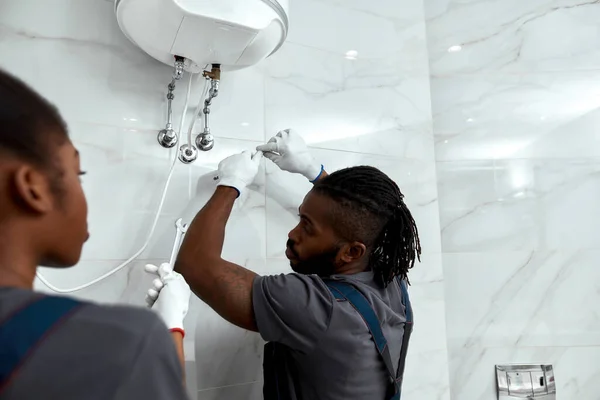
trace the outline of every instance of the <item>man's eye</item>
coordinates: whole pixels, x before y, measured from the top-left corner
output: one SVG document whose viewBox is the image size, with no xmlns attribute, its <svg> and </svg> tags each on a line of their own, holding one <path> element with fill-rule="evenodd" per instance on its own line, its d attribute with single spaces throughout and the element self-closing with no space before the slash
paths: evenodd
<svg viewBox="0 0 600 400">
<path fill-rule="evenodd" d="M 303 229 L 307 234 L 311 234 L 312 230 L 310 226 L 310 225 L 303 221 L 301 224 L 303 228 Z"/>
</svg>

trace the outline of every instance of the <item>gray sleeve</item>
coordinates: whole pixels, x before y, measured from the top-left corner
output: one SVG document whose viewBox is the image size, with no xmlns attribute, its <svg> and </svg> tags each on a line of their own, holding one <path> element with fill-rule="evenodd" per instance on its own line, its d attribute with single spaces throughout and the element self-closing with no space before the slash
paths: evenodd
<svg viewBox="0 0 600 400">
<path fill-rule="evenodd" d="M 137 353 L 129 372 L 120 386 L 114 399 L 119 400 L 141 399 L 148 400 L 189 400 L 183 384 L 183 371 L 171 336 L 169 332 L 159 319 L 155 323 L 138 346 Z"/>
<path fill-rule="evenodd" d="M 256 277 L 253 284 L 253 306 L 256 320 L 259 331 L 264 340 L 281 343 L 293 349 L 306 353 L 310 352 L 317 344 L 319 339 L 329 326 L 333 305 L 333 298 L 326 286 L 317 276 L 311 276 L 296 274 L 265 276 Z"/>
</svg>

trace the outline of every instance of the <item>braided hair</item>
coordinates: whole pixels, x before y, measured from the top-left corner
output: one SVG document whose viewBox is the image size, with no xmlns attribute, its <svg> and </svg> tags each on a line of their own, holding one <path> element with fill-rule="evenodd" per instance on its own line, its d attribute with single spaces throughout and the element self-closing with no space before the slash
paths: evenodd
<svg viewBox="0 0 600 400">
<path fill-rule="evenodd" d="M 381 284 L 385 287 L 397 277 L 408 281 L 408 270 L 414 266 L 416 259 L 420 261 L 421 247 L 416 224 L 404 201 L 404 197 L 396 183 L 385 174 L 376 168 L 368 166 L 360 166 L 340 170 L 318 181 L 312 191 L 331 198 L 337 204 L 331 212 L 334 228 L 338 234 L 346 240 L 363 242 L 369 254 L 369 266 Z"/>
</svg>

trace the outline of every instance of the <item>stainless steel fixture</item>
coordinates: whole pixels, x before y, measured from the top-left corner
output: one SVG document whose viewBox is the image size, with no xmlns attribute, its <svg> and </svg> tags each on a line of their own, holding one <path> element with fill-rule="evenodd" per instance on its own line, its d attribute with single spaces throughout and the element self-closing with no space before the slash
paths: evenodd
<svg viewBox="0 0 600 400">
<path fill-rule="evenodd" d="M 542 365 L 525 364 L 521 365 L 496 365 L 496 371 L 498 398 L 500 400 L 527 399 L 532 400 L 556 400 L 556 387 L 555 378 L 552 365 Z"/>
<path fill-rule="evenodd" d="M 198 155 L 198 150 L 193 145 L 191 146 L 186 143 L 180 147 L 179 159 L 182 163 L 187 164 L 189 164 L 193 162 L 197 159 Z"/>
<path fill-rule="evenodd" d="M 160 131 L 157 138 L 160 145 L 166 148 L 172 148 L 177 144 L 178 138 L 176 133 L 173 128 L 172 117 L 172 102 L 174 98 L 174 91 L 176 87 L 176 82 L 180 80 L 184 73 L 184 58 L 177 57 L 175 62 L 173 75 L 171 83 L 168 86 L 167 100 L 168 106 L 166 128 Z"/>
<path fill-rule="evenodd" d="M 175 265 L 176 258 L 182 243 L 184 237 L 186 233 L 188 228 L 188 224 L 182 223 L 182 219 L 180 217 L 175 223 L 176 231 L 176 235 L 171 254 L 169 261 L 170 265 L 173 266 Z"/>
<path fill-rule="evenodd" d="M 208 96 L 204 103 L 204 107 L 202 111 L 204 115 L 204 128 L 202 133 L 197 136 L 195 142 L 197 148 L 203 151 L 210 151 L 214 146 L 214 138 L 211 133 L 210 126 L 210 107 L 212 104 L 212 100 L 217 97 L 219 93 L 220 75 L 220 65 L 213 64 L 211 72 L 206 72 L 203 74 L 211 80 L 210 85 L 211 85 Z"/>
</svg>

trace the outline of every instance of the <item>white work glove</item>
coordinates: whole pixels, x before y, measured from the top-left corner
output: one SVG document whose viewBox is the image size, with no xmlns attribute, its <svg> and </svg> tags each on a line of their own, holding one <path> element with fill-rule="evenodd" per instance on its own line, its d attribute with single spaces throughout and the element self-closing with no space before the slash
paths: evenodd
<svg viewBox="0 0 600 400">
<path fill-rule="evenodd" d="M 306 144 L 302 137 L 296 132 L 290 129 L 286 129 L 270 139 L 268 143 L 257 147 L 257 150 L 264 152 L 264 156 L 272 161 L 281 169 L 288 172 L 301 174 L 306 177 L 309 181 L 314 182 L 319 178 L 323 171 L 323 166 L 315 161 Z"/>
<path fill-rule="evenodd" d="M 218 186 L 224 186 L 231 187 L 237 190 L 239 198 L 242 191 L 253 182 L 259 170 L 260 160 L 262 159 L 263 153 L 259 151 L 253 154 L 249 151 L 245 151 L 239 154 L 236 154 L 225 159 L 218 165 L 218 175 L 219 179 Z"/>
<path fill-rule="evenodd" d="M 183 321 L 188 311 L 191 294 L 190 287 L 179 273 L 173 271 L 172 266 L 168 263 L 164 263 L 159 267 L 149 264 L 145 266 L 145 271 L 157 277 L 153 282 L 153 287 L 147 291 L 146 302 L 150 308 L 160 316 L 171 331 L 179 331 L 184 335 L 184 330 Z"/>
</svg>

